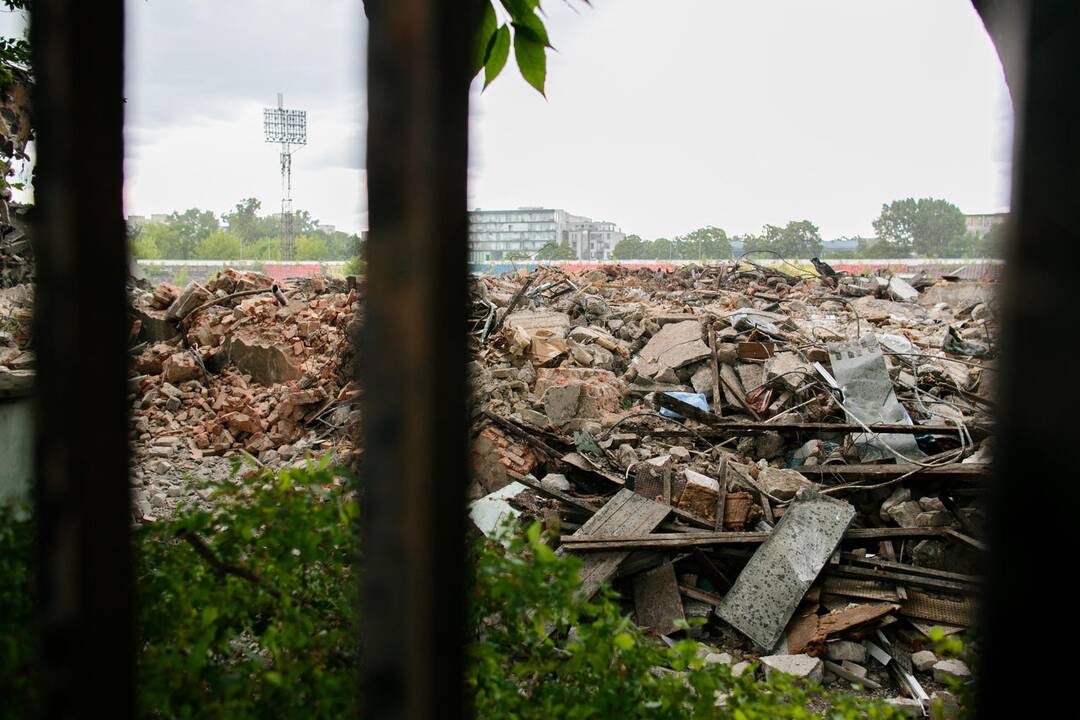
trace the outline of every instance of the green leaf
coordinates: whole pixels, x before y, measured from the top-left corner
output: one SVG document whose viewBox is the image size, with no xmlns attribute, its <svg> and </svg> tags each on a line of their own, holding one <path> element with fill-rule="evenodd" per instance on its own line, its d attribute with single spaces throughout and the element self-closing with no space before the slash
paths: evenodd
<svg viewBox="0 0 1080 720">
<path fill-rule="evenodd" d="M 536 545 L 539 540 L 540 534 L 540 526 L 539 522 L 534 522 L 527 528 L 526 535 L 530 545 Z"/>
<path fill-rule="evenodd" d="M 631 634 L 625 632 L 617 634 L 613 639 L 614 644 L 623 651 L 630 651 L 634 646 L 634 640 Z"/>
<path fill-rule="evenodd" d="M 523 78 L 544 96 L 544 91 L 546 75 L 546 57 L 545 44 L 541 42 L 529 31 L 522 31 L 522 26 L 515 25 L 514 44 L 515 58 Z"/>
<path fill-rule="evenodd" d="M 509 26 L 503 25 L 494 34 L 491 41 L 491 46 L 484 66 L 485 72 L 485 89 L 499 74 L 505 65 L 509 55 L 511 36 Z"/>
<path fill-rule="evenodd" d="M 557 557 L 551 547 L 543 543 L 536 543 L 533 549 L 536 559 L 543 564 L 548 564 L 554 562 Z"/>
<path fill-rule="evenodd" d="M 490 1 L 485 3 L 480 25 L 475 39 L 472 63 L 470 70 L 470 76 L 474 76 L 486 65 L 498 27 L 494 8 Z"/>
<path fill-rule="evenodd" d="M 548 75 L 548 60 L 544 52 L 544 45 L 535 38 L 515 26 L 514 41 L 514 57 L 517 61 L 517 69 L 521 71 L 526 82 L 535 87 L 540 94 L 544 95 L 543 89 L 544 81 Z"/>
<path fill-rule="evenodd" d="M 548 34 L 545 26 L 541 18 L 533 12 L 529 12 L 519 16 L 515 16 L 512 21 L 516 34 L 522 34 L 530 35 L 536 41 L 540 43 L 545 47 L 551 47 Z"/>
<path fill-rule="evenodd" d="M 265 679 L 270 683 L 278 686 L 282 685 L 283 681 L 283 677 L 279 672 L 273 671 L 269 671 L 264 674 Z"/>
</svg>

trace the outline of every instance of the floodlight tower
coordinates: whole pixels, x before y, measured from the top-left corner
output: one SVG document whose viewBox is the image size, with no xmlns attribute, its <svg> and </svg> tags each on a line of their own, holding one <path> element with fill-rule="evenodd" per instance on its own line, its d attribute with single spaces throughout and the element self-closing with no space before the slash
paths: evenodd
<svg viewBox="0 0 1080 720">
<path fill-rule="evenodd" d="M 280 143 L 280 161 L 282 185 L 281 218 L 282 231 L 281 244 L 282 259 L 291 260 L 295 258 L 295 240 L 293 232 L 291 185 L 291 164 L 293 151 L 307 144 L 306 111 L 283 108 L 283 94 L 277 93 L 277 108 L 264 108 L 264 126 L 265 142 Z"/>
</svg>

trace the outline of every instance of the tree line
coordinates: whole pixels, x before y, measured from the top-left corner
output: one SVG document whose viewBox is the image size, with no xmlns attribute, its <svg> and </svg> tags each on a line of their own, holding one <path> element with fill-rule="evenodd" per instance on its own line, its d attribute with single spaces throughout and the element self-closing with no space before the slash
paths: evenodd
<svg viewBox="0 0 1080 720">
<path fill-rule="evenodd" d="M 141 259 L 244 259 L 270 261 L 281 259 L 281 217 L 279 213 L 260 215 L 261 202 L 254 198 L 247 198 L 236 204 L 235 209 L 218 217 L 214 212 L 195 208 L 169 214 L 164 221 L 128 226 L 129 242 L 134 257 Z M 360 237 L 339 231 L 326 231 L 318 228 L 318 222 L 307 210 L 293 212 L 293 231 L 296 249 L 295 259 L 321 261 L 347 260 L 360 254 Z"/>
<path fill-rule="evenodd" d="M 613 258 L 621 260 L 706 260 L 732 258 L 734 242 L 742 245 L 742 253 L 774 254 L 787 258 L 889 258 L 928 257 L 1001 257 L 1004 226 L 999 224 L 982 236 L 967 232 L 963 214 L 957 206 L 943 199 L 927 198 L 907 198 L 884 205 L 873 226 L 877 236 L 873 238 L 854 238 L 857 248 L 850 250 L 825 250 L 819 228 L 809 220 L 792 221 L 783 226 L 765 225 L 760 232 L 730 237 L 720 228 L 709 226 L 672 239 L 661 237 L 649 241 L 631 233 L 613 249 Z"/>
</svg>

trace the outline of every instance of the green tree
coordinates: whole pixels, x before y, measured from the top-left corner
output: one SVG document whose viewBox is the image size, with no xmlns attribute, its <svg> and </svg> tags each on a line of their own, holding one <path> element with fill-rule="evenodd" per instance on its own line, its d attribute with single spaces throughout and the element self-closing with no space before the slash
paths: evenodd
<svg viewBox="0 0 1080 720">
<path fill-rule="evenodd" d="M 230 232 L 218 230 L 199 241 L 195 254 L 196 259 L 237 259 L 241 257 L 242 247 L 240 237 Z"/>
<path fill-rule="evenodd" d="M 136 227 L 128 225 L 128 246 L 132 257 L 136 259 L 159 259 L 161 255 L 154 238 L 152 234 L 143 232 L 143 228 Z"/>
<path fill-rule="evenodd" d="M 626 236 L 621 240 L 616 245 L 612 252 L 612 257 L 618 260 L 641 259 L 646 258 L 646 247 L 650 243 L 642 240 L 637 234 L 632 234 Z"/>
<path fill-rule="evenodd" d="M 570 245 L 568 240 L 564 240 L 561 244 L 549 243 L 536 253 L 535 259 L 540 260 L 574 260 L 578 258 Z"/>
<path fill-rule="evenodd" d="M 329 259 L 329 251 L 325 239 L 318 235 L 302 235 L 296 239 L 296 260 L 317 260 L 321 261 Z"/>
<path fill-rule="evenodd" d="M 731 257 L 731 245 L 728 237 L 724 230 L 713 226 L 708 226 L 693 231 L 684 236 L 676 238 L 679 256 L 686 259 L 714 259 Z"/>
<path fill-rule="evenodd" d="M 200 242 L 219 229 L 220 225 L 216 216 L 213 212 L 191 208 L 182 213 L 174 212 L 168 216 L 167 224 L 176 231 L 175 244 L 175 255 L 170 256 L 179 259 L 189 259 L 193 257 Z"/>
<path fill-rule="evenodd" d="M 969 250 L 969 256 L 976 258 L 1004 258 L 1005 243 L 1007 235 L 1006 222 L 992 226 L 988 232 L 974 240 Z"/>
<path fill-rule="evenodd" d="M 276 237 L 262 237 L 253 243 L 247 252 L 249 259 L 272 261 L 281 260 L 280 239 Z"/>
<path fill-rule="evenodd" d="M 223 214 L 222 219 L 227 226 L 230 233 L 237 235 L 245 246 L 253 243 L 263 234 L 260 224 L 260 219 L 258 212 L 261 207 L 261 202 L 255 198 L 246 198 L 237 204 L 234 212 Z"/>
<path fill-rule="evenodd" d="M 650 259 L 663 260 L 678 259 L 675 249 L 675 244 L 667 238 L 661 237 L 651 242 L 652 250 Z"/>
<path fill-rule="evenodd" d="M 747 234 L 744 238 L 744 252 L 766 251 L 787 258 L 802 258 L 817 257 L 821 255 L 823 247 L 818 227 L 808 220 L 790 222 L 784 227 L 765 225 L 761 235 Z"/>
<path fill-rule="evenodd" d="M 873 225 L 879 238 L 895 245 L 907 256 L 912 254 L 922 257 L 943 257 L 960 244 L 965 232 L 964 218 L 959 208 L 943 199 L 925 198 L 918 199 L 908 198 L 883 205 L 881 213 Z"/>
<path fill-rule="evenodd" d="M 149 223 L 140 228 L 139 233 L 140 242 L 157 247 L 158 256 L 167 259 L 181 259 L 180 236 L 177 229 L 164 223 Z"/>
</svg>

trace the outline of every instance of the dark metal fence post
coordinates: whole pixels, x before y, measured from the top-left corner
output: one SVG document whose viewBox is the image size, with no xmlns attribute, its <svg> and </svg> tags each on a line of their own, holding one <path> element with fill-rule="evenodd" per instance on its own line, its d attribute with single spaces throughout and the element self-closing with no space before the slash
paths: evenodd
<svg viewBox="0 0 1080 720">
<path fill-rule="evenodd" d="M 367 176 L 369 207 L 365 323 L 361 353 L 365 437 L 361 475 L 363 519 L 361 636 L 365 716 L 373 718 L 455 718 L 463 715 L 464 512 L 467 433 L 465 414 L 468 60 L 474 26 L 470 14 L 479 4 L 454 0 L 366 0 L 369 19 Z"/>
<path fill-rule="evenodd" d="M 980 692 L 979 717 L 1054 717 L 1075 686 L 1070 627 L 1075 614 L 1075 598 L 1062 584 L 1072 580 L 1077 545 L 1076 514 L 1080 493 L 1076 479 L 1077 409 L 1080 405 L 1080 384 L 1074 380 L 1078 268 L 1080 264 L 1080 226 L 1075 219 L 1080 187 L 1080 5 L 1072 0 L 1036 0 L 1027 4 L 1030 11 L 1021 88 L 1013 88 L 1017 126 L 1010 242 L 1002 300 L 1002 357 L 998 415 L 999 445 L 995 457 L 994 501 L 988 524 L 992 539 Z M 1034 665 L 1025 665 L 1025 657 L 1036 659 Z M 1035 681 L 1038 691 L 1024 688 Z"/>
<path fill-rule="evenodd" d="M 32 4 L 32 44 L 36 85 L 34 95 L 37 132 L 36 217 L 37 283 L 34 340 L 37 357 L 36 414 L 36 518 L 37 522 L 36 587 L 40 627 L 38 692 L 44 718 L 106 717 L 121 718 L 133 716 L 133 604 L 128 483 L 128 436 L 126 390 L 128 316 L 125 288 L 127 264 L 122 206 L 123 144 L 123 0 L 38 0 Z"/>
</svg>

